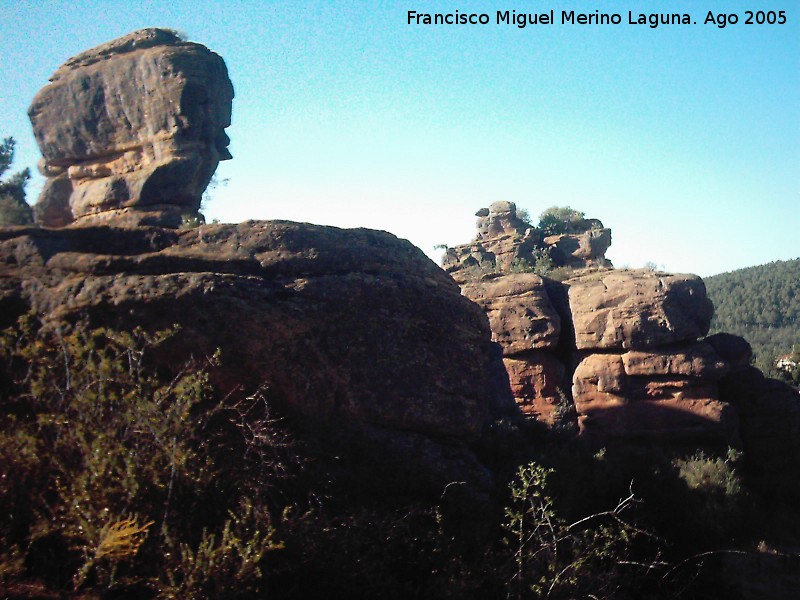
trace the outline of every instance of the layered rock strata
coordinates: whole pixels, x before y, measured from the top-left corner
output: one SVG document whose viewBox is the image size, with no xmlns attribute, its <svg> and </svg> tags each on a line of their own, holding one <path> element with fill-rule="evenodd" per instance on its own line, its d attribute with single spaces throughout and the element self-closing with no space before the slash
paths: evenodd
<svg viewBox="0 0 800 600">
<path fill-rule="evenodd" d="M 550 422 L 554 420 L 554 413 L 562 399 L 559 392 L 563 384 L 564 367 L 552 353 L 557 346 L 561 335 L 561 319 L 551 302 L 541 277 L 530 272 L 513 275 L 488 276 L 476 281 L 462 282 L 462 290 L 465 296 L 476 302 L 488 314 L 493 340 L 501 345 L 513 395 L 524 413 L 536 416 Z"/>
<path fill-rule="evenodd" d="M 57 227 L 74 222 L 85 224 L 112 222 L 118 225 L 158 224 L 177 227 L 183 215 L 197 215 L 202 195 L 220 161 L 230 158 L 225 128 L 230 125 L 233 90 L 223 58 L 199 44 L 183 41 L 172 31 L 161 29 L 142 29 L 77 55 L 62 65 L 34 99 L 28 111 L 35 137 L 43 156 L 39 169 L 47 179 L 34 211 L 40 224 Z"/>
</svg>

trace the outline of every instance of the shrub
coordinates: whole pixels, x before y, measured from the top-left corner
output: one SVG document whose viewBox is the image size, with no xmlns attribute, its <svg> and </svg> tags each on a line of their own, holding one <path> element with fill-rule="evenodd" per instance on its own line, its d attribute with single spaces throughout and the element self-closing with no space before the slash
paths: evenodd
<svg viewBox="0 0 800 600">
<path fill-rule="evenodd" d="M 52 588 L 96 589 L 116 593 L 132 587 L 145 596 L 161 593 L 167 597 L 210 597 L 196 590 L 263 590 L 265 578 L 262 569 L 267 553 L 280 547 L 272 528 L 270 486 L 260 486 L 267 470 L 283 478 L 286 466 L 280 461 L 287 439 L 259 409 L 263 401 L 258 395 L 236 402 L 218 400 L 208 382 L 208 370 L 218 364 L 218 356 L 202 364 L 193 361 L 171 376 L 157 376 L 146 360 L 150 351 L 178 331 L 148 332 L 45 328 L 26 316 L 14 327 L 0 333 L 0 367 L 2 390 L 0 409 L 0 548 L 0 572 L 8 578 L 40 579 Z"/>
<path fill-rule="evenodd" d="M 534 273 L 542 277 L 546 276 L 556 267 L 551 255 L 549 248 L 534 248 L 531 254 L 531 260 L 524 258 L 520 258 L 514 261 L 510 270 L 511 273 Z"/>
<path fill-rule="evenodd" d="M 585 230 L 590 228 L 583 225 L 585 213 L 575 210 L 568 206 L 560 207 L 554 206 L 547 209 L 540 214 L 538 226 L 546 236 L 568 233 Z"/>
<path fill-rule="evenodd" d="M 32 210 L 24 201 L 20 202 L 10 195 L 0 195 L 0 226 L 28 225 L 33 222 Z"/>
<path fill-rule="evenodd" d="M 703 532 L 706 539 L 718 538 L 718 542 L 728 542 L 737 535 L 743 533 L 742 523 L 749 500 L 735 466 L 742 456 L 731 448 L 725 457 L 715 457 L 699 451 L 687 458 L 675 459 L 674 464 L 681 480 L 685 482 L 689 490 L 689 498 L 683 505 L 693 512 L 694 532 Z"/>
<path fill-rule="evenodd" d="M 593 514 L 570 523 L 559 516 L 548 489 L 553 470 L 533 462 L 520 467 L 510 486 L 511 500 L 505 511 L 505 541 L 511 553 L 512 571 L 508 577 L 510 598 L 619 598 L 627 594 L 639 597 L 643 591 L 644 580 L 651 570 L 659 566 L 655 559 L 645 562 L 631 559 L 636 539 L 650 534 L 623 520 L 623 515 L 637 502 L 632 493 L 622 500 L 611 510 Z"/>
</svg>

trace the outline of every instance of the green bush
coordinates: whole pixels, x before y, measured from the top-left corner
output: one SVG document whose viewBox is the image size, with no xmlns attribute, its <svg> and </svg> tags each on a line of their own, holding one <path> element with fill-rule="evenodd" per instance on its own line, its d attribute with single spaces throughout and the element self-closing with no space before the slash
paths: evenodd
<svg viewBox="0 0 800 600">
<path fill-rule="evenodd" d="M 540 214 L 538 226 L 546 236 L 568 233 L 573 233 L 588 229 L 583 225 L 585 213 L 575 210 L 568 206 L 560 207 L 554 206 L 547 209 Z"/>
<path fill-rule="evenodd" d="M 731 448 L 726 457 L 716 457 L 702 452 L 698 452 L 686 458 L 681 458 L 674 461 L 680 479 L 685 482 L 689 490 L 689 498 L 682 504 L 692 512 L 693 531 L 702 532 L 707 539 L 717 539 L 721 543 L 727 542 L 744 533 L 743 523 L 749 500 L 735 466 L 742 456 Z"/>
<path fill-rule="evenodd" d="M 549 491 L 553 470 L 533 462 L 520 467 L 510 486 L 511 502 L 505 509 L 505 542 L 509 550 L 512 568 L 507 577 L 509 598 L 606 598 L 643 597 L 651 582 L 647 578 L 661 566 L 656 557 L 644 561 L 633 557 L 639 538 L 652 536 L 625 519 L 625 514 L 638 502 L 632 493 L 620 500 L 613 509 L 591 514 L 571 523 L 559 515 Z"/>
<path fill-rule="evenodd" d="M 220 399 L 208 382 L 211 369 L 219 368 L 219 356 L 175 370 L 149 362 L 154 350 L 180 331 L 155 332 L 44 328 L 30 316 L 0 334 L 0 597 L 27 597 L 13 586 L 38 586 L 42 597 L 233 598 L 364 597 L 399 598 L 678 598 L 697 573 L 695 554 L 729 548 L 753 513 L 736 471 L 737 454 L 674 456 L 664 450 L 628 446 L 596 452 L 571 436 L 548 436 L 524 420 L 497 421 L 476 450 L 498 479 L 511 477 L 507 498 L 486 500 L 486 510 L 469 513 L 454 505 L 398 500 L 353 466 L 345 452 L 334 457 L 321 446 L 308 456 L 310 443 L 294 440 L 274 417 L 264 392 Z"/>
</svg>

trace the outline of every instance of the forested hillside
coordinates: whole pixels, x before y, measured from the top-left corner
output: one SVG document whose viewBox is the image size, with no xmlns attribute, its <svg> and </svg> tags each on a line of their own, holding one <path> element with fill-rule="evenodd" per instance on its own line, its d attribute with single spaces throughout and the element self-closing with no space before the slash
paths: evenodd
<svg viewBox="0 0 800 600">
<path fill-rule="evenodd" d="M 705 278 L 707 291 L 715 306 L 715 313 L 712 325 L 712 333 L 723 331 L 740 335 L 750 342 L 756 356 L 756 365 L 765 372 L 774 375 L 774 362 L 776 357 L 792 352 L 794 344 L 800 351 L 800 258 L 787 261 L 778 261 Z"/>
</svg>

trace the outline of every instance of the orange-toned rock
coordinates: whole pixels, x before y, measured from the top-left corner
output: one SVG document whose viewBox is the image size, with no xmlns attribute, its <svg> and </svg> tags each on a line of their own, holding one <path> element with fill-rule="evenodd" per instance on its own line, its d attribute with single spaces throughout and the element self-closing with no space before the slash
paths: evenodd
<svg viewBox="0 0 800 600">
<path fill-rule="evenodd" d="M 477 224 L 478 233 L 476 239 L 480 240 L 494 238 L 506 234 L 522 234 L 531 226 L 526 223 L 517 217 L 516 206 L 513 202 L 504 201 L 500 201 L 491 204 L 489 208 L 479 210 L 476 214 L 479 218 Z"/>
<path fill-rule="evenodd" d="M 564 387 L 565 366 L 558 359 L 548 352 L 540 351 L 531 352 L 504 358 L 504 362 L 508 374 L 512 392 L 516 401 L 523 413 L 551 425 L 557 420 L 559 410 L 564 409 L 563 404 L 568 401 Z"/>
<path fill-rule="evenodd" d="M 510 356 L 535 349 L 551 348 L 557 345 L 561 329 L 561 322 L 550 301 L 542 278 L 532 273 L 522 273 L 482 279 L 461 285 L 463 294 L 480 305 L 488 315 L 493 339 L 501 345 L 505 356 Z"/>
<path fill-rule="evenodd" d="M 729 366 L 714 350 L 709 343 L 699 343 L 640 351 L 635 350 L 624 353 L 622 357 L 625 373 L 629 376 L 651 377 L 656 376 L 679 376 L 692 378 L 705 381 L 717 381 L 729 372 Z"/>
<path fill-rule="evenodd" d="M 559 264 L 575 266 L 585 266 L 595 264 L 599 266 L 610 266 L 610 262 L 605 259 L 605 253 L 611 245 L 611 230 L 606 228 L 594 228 L 578 233 L 571 233 L 545 237 L 543 242 L 552 248 L 554 257 Z"/>
<path fill-rule="evenodd" d="M 590 275 L 569 281 L 569 304 L 574 326 L 576 347 L 580 350 L 605 349 L 641 349 L 688 341 L 693 341 L 707 334 L 713 314 L 713 305 L 707 297 L 704 284 L 697 275 L 663 274 L 646 271 L 612 270 Z"/>
<path fill-rule="evenodd" d="M 715 440 L 726 444 L 735 436 L 737 424 L 735 412 L 731 406 L 719 400 L 717 381 L 728 372 L 728 366 L 708 344 L 700 343 L 649 352 L 635 351 L 619 354 L 590 354 L 582 359 L 574 372 L 572 391 L 581 431 L 589 435 L 605 438 L 624 437 L 662 437 L 677 441 L 693 439 Z"/>
<path fill-rule="evenodd" d="M 490 273 L 522 272 L 547 265 L 553 266 L 592 267 L 610 267 L 611 263 L 603 256 L 611 243 L 611 230 L 603 228 L 602 222 L 595 219 L 585 219 L 567 233 L 543 239 L 544 231 L 519 218 L 514 203 L 503 201 L 494 203 L 478 211 L 477 234 L 472 243 L 455 246 L 447 249 L 443 258 L 442 266 L 457 282 L 462 283 Z"/>
</svg>

